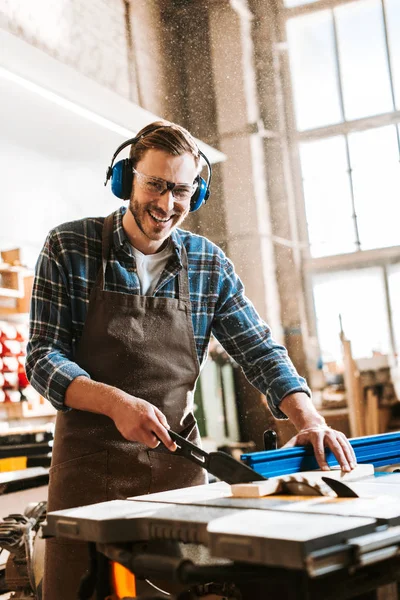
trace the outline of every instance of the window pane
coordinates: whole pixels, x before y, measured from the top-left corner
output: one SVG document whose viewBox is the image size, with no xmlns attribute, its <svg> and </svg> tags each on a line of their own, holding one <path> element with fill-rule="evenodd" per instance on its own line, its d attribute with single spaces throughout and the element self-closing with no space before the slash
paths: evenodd
<svg viewBox="0 0 400 600">
<path fill-rule="evenodd" d="M 382 9 L 380 0 L 365 0 L 344 5 L 334 9 L 337 22 L 338 42 L 342 81 L 345 113 L 346 120 L 350 120 L 391 111 L 393 107 L 385 40 Z"/>
<path fill-rule="evenodd" d="M 333 34 L 333 23 L 331 11 L 321 11 L 313 14 L 287 20 L 287 35 L 297 124 L 298 130 L 303 130 L 340 122 L 342 121 L 340 106 Z"/>
<path fill-rule="evenodd" d="M 354 195 L 359 234 L 362 250 L 400 245 L 400 168 L 396 130 L 396 126 L 388 126 L 349 135 L 349 146 L 352 171 Z"/>
<path fill-rule="evenodd" d="M 295 7 L 303 5 L 308 4 L 314 3 L 320 1 L 318 0 L 284 0 L 284 6 L 287 8 Z"/>
<path fill-rule="evenodd" d="M 385 5 L 386 9 L 389 45 L 390 54 L 392 66 L 393 86 L 394 84 L 396 106 L 397 110 L 400 110 L 400 38 L 399 34 L 400 28 L 400 4 L 399 0 L 385 0 Z"/>
<path fill-rule="evenodd" d="M 352 353 L 355 358 L 363 358 L 370 357 L 374 351 L 384 354 L 389 353 L 389 335 L 386 311 L 383 276 L 382 269 L 378 268 L 371 268 L 313 275 L 313 285 L 318 335 L 323 361 L 340 360 L 342 355 L 340 339 L 340 330 L 339 315 L 341 315 L 345 336 L 352 342 Z"/>
<path fill-rule="evenodd" d="M 344 136 L 300 144 L 300 151 L 308 228 L 312 257 L 350 252 L 356 251 L 356 239 L 352 215 L 352 207 L 349 177 Z"/>
<path fill-rule="evenodd" d="M 388 270 L 390 299 L 392 312 L 393 325 L 397 355 L 400 355 L 400 264 L 396 264 L 391 266 L 390 266 Z"/>
</svg>

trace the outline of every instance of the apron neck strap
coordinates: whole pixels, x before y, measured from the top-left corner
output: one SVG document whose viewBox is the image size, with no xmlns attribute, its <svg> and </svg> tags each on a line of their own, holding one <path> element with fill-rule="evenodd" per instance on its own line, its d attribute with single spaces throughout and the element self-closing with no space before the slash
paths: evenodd
<svg viewBox="0 0 400 600">
<path fill-rule="evenodd" d="M 185 246 L 182 243 L 181 248 L 181 257 L 182 267 L 178 274 L 178 284 L 179 288 L 178 292 L 179 300 L 187 303 L 190 305 L 189 279 L 188 272 L 188 258 Z"/>
<path fill-rule="evenodd" d="M 108 258 L 110 254 L 111 245 L 112 245 L 113 230 L 114 212 L 106 217 L 104 223 L 102 233 L 102 258 L 101 281 L 101 289 L 104 290 L 104 286 L 106 270 Z"/>
</svg>

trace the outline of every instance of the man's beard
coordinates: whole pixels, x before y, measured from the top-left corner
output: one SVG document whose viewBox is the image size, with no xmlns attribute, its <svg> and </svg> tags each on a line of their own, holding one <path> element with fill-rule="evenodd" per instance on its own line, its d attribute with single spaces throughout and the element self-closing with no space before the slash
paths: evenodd
<svg viewBox="0 0 400 600">
<path fill-rule="evenodd" d="M 150 202 L 146 204 L 139 203 L 138 200 L 132 197 L 129 203 L 129 210 L 131 213 L 139 230 L 149 239 L 155 241 L 160 239 L 160 236 L 165 238 L 169 237 L 173 230 L 183 223 L 187 215 L 185 211 L 181 213 L 175 212 L 174 213 L 170 220 L 170 226 L 164 236 L 161 230 L 158 234 L 156 229 L 150 229 L 144 222 L 152 219 L 148 212 L 149 210 L 161 219 L 166 217 L 165 213 L 158 208 L 156 203 Z M 154 228 L 157 228 L 157 224 L 154 220 Z"/>
</svg>

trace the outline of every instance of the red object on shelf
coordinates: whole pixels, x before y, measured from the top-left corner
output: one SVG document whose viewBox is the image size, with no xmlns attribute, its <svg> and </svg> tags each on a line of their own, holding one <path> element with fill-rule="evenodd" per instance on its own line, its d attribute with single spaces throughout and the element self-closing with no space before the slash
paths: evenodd
<svg viewBox="0 0 400 600">
<path fill-rule="evenodd" d="M 14 372 L 6 372 L 2 374 L 4 380 L 3 389 L 18 389 L 19 385 L 19 373 L 12 371 Z"/>
<path fill-rule="evenodd" d="M 30 387 L 25 368 L 26 356 L 26 346 L 28 342 L 29 329 L 27 324 L 16 324 L 6 321 L 0 320 L 0 402 L 17 403 L 21 401 L 21 392 L 25 393 Z"/>
<path fill-rule="evenodd" d="M 17 330 L 15 326 L 5 321 L 0 321 L 0 340 L 6 339 L 13 340 L 17 338 Z"/>
<path fill-rule="evenodd" d="M 3 373 L 6 372 L 18 372 L 19 362 L 18 364 L 18 359 L 14 356 L 3 356 L 2 361 L 3 359 L 3 370 L 2 368 Z"/>
<path fill-rule="evenodd" d="M 23 370 L 18 372 L 18 376 L 19 386 L 21 388 L 26 388 L 28 385 L 29 387 L 29 381 L 26 374 L 25 370 Z"/>
<path fill-rule="evenodd" d="M 29 336 L 29 329 L 27 325 L 23 324 L 19 324 L 15 326 L 17 334 L 17 335 L 16 339 L 20 342 L 25 342 L 28 340 Z"/>
<path fill-rule="evenodd" d="M 2 351 L 2 355 L 5 356 L 18 356 L 21 354 L 22 350 L 22 346 L 21 342 L 17 341 L 18 340 L 3 339 L 2 346 L 3 346 Z"/>
</svg>

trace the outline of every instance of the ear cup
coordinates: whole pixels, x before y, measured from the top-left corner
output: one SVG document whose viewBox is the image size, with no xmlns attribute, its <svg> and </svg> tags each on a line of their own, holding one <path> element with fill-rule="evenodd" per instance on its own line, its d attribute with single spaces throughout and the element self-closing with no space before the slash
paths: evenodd
<svg viewBox="0 0 400 600">
<path fill-rule="evenodd" d="M 194 212 L 198 210 L 207 200 L 209 196 L 209 188 L 206 182 L 201 176 L 197 176 L 198 186 L 194 194 L 191 199 L 190 206 L 190 212 Z"/>
<path fill-rule="evenodd" d="M 121 199 L 125 200 L 130 199 L 133 181 L 133 175 L 131 159 L 124 159 L 119 161 L 112 167 L 111 184 L 111 189 L 114 195 Z"/>
</svg>

